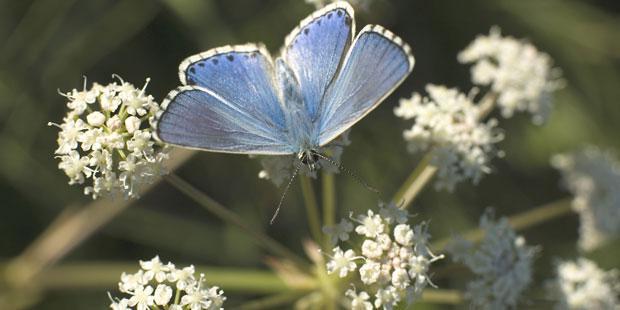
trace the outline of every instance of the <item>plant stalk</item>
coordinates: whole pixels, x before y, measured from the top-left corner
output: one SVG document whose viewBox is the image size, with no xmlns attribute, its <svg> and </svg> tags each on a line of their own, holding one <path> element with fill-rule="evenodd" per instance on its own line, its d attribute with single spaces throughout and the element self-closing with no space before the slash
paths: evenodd
<svg viewBox="0 0 620 310">
<path fill-rule="evenodd" d="M 309 265 L 307 262 L 285 247 L 273 239 L 262 232 L 246 224 L 239 216 L 222 205 L 175 174 L 170 174 L 165 179 L 173 186 L 196 202 L 201 206 L 225 222 L 236 226 L 245 232 L 254 239 L 260 246 L 274 254 L 288 259 L 295 263 L 300 267 L 305 268 Z"/>
<path fill-rule="evenodd" d="M 335 181 L 334 174 L 326 172 L 322 173 L 322 185 L 323 219 L 323 226 L 333 226 L 336 221 L 336 194 Z M 330 237 L 325 234 L 324 236 L 324 250 L 330 249 L 331 245 Z"/>
<path fill-rule="evenodd" d="M 318 204 L 315 193 L 314 188 L 310 179 L 308 176 L 300 176 L 300 183 L 305 206 L 306 208 L 307 217 L 310 230 L 312 237 L 315 242 L 320 243 L 322 239 L 321 231 L 321 227 Z"/>
<path fill-rule="evenodd" d="M 509 222 L 512 228 L 519 231 L 535 226 L 564 215 L 570 214 L 572 210 L 571 198 L 565 198 L 552 202 L 518 214 L 509 217 Z M 478 228 L 467 231 L 461 237 L 472 242 L 479 242 L 484 236 L 484 231 Z M 435 243 L 430 247 L 440 252 L 444 251 L 451 241 L 451 238 L 444 238 Z"/>
</svg>

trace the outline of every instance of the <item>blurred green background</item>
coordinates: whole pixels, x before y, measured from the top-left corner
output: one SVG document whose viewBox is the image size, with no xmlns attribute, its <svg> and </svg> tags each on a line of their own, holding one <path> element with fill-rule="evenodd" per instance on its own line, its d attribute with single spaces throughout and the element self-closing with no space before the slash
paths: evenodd
<svg viewBox="0 0 620 310">
<path fill-rule="evenodd" d="M 395 118 L 392 112 L 400 97 L 408 97 L 428 83 L 444 84 L 469 90 L 469 68 L 456 62 L 456 54 L 479 34 L 486 34 L 493 24 L 502 27 L 502 33 L 529 40 L 552 56 L 567 80 L 567 87 L 556 94 L 556 107 L 547 125 L 540 127 L 532 125 L 527 114 L 500 121 L 507 137 L 500 145 L 507 155 L 493 162 L 494 171 L 477 186 L 462 184 L 451 194 L 428 187 L 413 205 L 418 220 L 431 219 L 430 232 L 438 239 L 475 226 L 484 208 L 494 206 L 498 215 L 509 215 L 568 196 L 558 185 L 559 176 L 548 164 L 551 154 L 575 149 L 587 143 L 620 150 L 620 4 L 617 0 L 403 1 L 375 0 L 366 11 L 356 10 L 358 30 L 367 23 L 378 23 L 395 32 L 412 46 L 417 63 L 412 75 L 377 109 L 356 126 L 350 136 L 352 144 L 344 150 L 343 163 L 390 197 L 396 191 L 420 159 L 407 153 L 401 131 L 411 124 Z M 142 85 L 146 77 L 152 77 L 147 91 L 159 101 L 178 84 L 177 65 L 186 56 L 221 45 L 263 41 L 274 55 L 280 49 L 284 36 L 315 8 L 299 0 L 160 0 L 80 0 L 1 0 L 0 5 L 0 125 L 0 258 L 4 264 L 21 253 L 64 209 L 79 208 L 91 201 L 78 186 L 69 186 L 53 155 L 57 130 L 46 125 L 48 121 L 60 122 L 65 112 L 65 99 L 56 93 L 82 87 L 83 75 L 91 82 L 109 83 L 114 72 L 135 85 Z M 137 261 L 159 254 L 163 261 L 221 267 L 245 267 L 268 270 L 263 261 L 265 254 L 247 235 L 215 218 L 169 185 L 162 183 L 61 259 L 61 263 L 97 263 L 120 262 L 129 264 L 131 273 L 138 268 Z M 268 182 L 257 178 L 259 163 L 244 156 L 199 153 L 178 170 L 179 175 L 301 255 L 301 239 L 309 237 L 305 212 L 298 184 L 293 188 L 276 223 L 271 227 L 268 222 L 282 191 Z M 558 258 L 575 258 L 578 218 L 573 214 L 524 232 L 527 242 L 543 246 L 536 267 L 534 289 L 542 287 L 542 280 L 550 276 L 552 264 Z M 110 304 L 105 291 L 116 291 L 116 281 L 51 286 L 36 292 L 23 292 L 34 309 L 101 309 Z M 338 216 L 375 207 L 375 197 L 347 176 L 336 176 Z M 616 242 L 588 255 L 605 268 L 620 267 L 620 243 Z M 225 289 L 230 307 L 256 296 Z M 435 280 L 441 288 L 463 289 L 465 278 Z"/>
</svg>

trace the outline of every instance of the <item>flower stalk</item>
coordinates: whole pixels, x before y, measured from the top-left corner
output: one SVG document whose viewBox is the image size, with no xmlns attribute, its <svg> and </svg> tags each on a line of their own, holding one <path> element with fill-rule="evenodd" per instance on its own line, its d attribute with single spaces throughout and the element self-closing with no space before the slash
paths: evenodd
<svg viewBox="0 0 620 310">
<path fill-rule="evenodd" d="M 322 240 L 320 219 L 318 203 L 316 197 L 313 185 L 309 177 L 305 176 L 300 176 L 300 184 L 301 188 L 307 215 L 308 223 L 313 240 L 318 243 Z"/>
<path fill-rule="evenodd" d="M 204 208 L 218 217 L 222 220 L 238 227 L 247 233 L 255 239 L 257 243 L 273 254 L 289 259 L 300 267 L 306 267 L 308 263 L 288 249 L 270 237 L 246 224 L 238 215 L 228 209 L 175 174 L 170 174 L 165 179 L 167 182 L 192 199 Z"/>
</svg>

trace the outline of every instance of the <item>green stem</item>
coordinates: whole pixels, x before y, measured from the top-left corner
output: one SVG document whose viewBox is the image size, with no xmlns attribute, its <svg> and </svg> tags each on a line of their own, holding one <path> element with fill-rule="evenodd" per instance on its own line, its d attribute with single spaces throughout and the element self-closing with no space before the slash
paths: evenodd
<svg viewBox="0 0 620 310">
<path fill-rule="evenodd" d="M 257 241 L 257 243 L 273 254 L 290 259 L 304 269 L 308 266 L 307 262 L 273 239 L 258 230 L 247 225 L 239 216 L 208 196 L 204 193 L 185 181 L 175 174 L 170 174 L 164 178 L 173 186 L 185 194 L 206 209 L 224 221 L 240 228 Z"/>
<path fill-rule="evenodd" d="M 300 297 L 308 292 L 296 291 L 292 291 L 279 294 L 272 295 L 245 303 L 239 306 L 238 309 L 247 310 L 272 309 L 276 307 L 291 303 L 298 299 Z"/>
<path fill-rule="evenodd" d="M 463 294 L 457 290 L 435 289 L 426 289 L 422 294 L 421 302 L 429 303 L 452 304 L 454 305 L 463 303 L 464 299 Z"/>
<path fill-rule="evenodd" d="M 509 222 L 512 228 L 519 231 L 538 225 L 561 216 L 569 214 L 572 211 L 571 198 L 564 198 L 559 200 L 558 200 L 509 217 Z M 461 236 L 466 240 L 476 242 L 480 241 L 484 236 L 484 231 L 478 228 L 466 232 Z M 440 252 L 445 250 L 445 249 L 452 239 L 450 238 L 445 238 L 431 245 L 430 247 Z"/>
<path fill-rule="evenodd" d="M 316 243 L 320 243 L 322 239 L 321 236 L 321 227 L 319 214 L 319 210 L 317 201 L 312 183 L 309 177 L 305 176 L 300 176 L 300 183 L 303 197 L 306 208 L 308 222 L 311 234 Z"/>
<path fill-rule="evenodd" d="M 334 174 L 326 172 L 322 173 L 322 181 L 323 215 L 323 224 L 326 226 L 332 226 L 335 224 L 336 210 L 336 196 L 335 181 Z M 331 245 L 330 237 L 324 234 L 324 249 L 329 249 Z"/>
<path fill-rule="evenodd" d="M 397 205 L 403 209 L 407 208 L 410 204 L 432 178 L 437 171 L 437 167 L 430 164 L 433 156 L 433 152 L 429 151 L 422 159 L 395 195 L 392 201 Z"/>
</svg>

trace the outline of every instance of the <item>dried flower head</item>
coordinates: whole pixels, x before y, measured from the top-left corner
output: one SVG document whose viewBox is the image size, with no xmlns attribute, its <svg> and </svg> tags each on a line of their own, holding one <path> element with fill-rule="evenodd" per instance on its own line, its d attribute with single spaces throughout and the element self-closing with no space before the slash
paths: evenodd
<svg viewBox="0 0 620 310">
<path fill-rule="evenodd" d="M 605 271 L 601 270 L 594 262 L 584 258 L 579 258 L 576 262 L 568 261 L 562 262 L 557 265 L 556 270 L 557 277 L 547 284 L 549 296 L 552 299 L 557 301 L 555 309 L 562 310 L 611 309 L 620 309 L 620 300 L 617 298 L 620 293 L 620 277 L 617 270 Z"/>
<path fill-rule="evenodd" d="M 58 141 L 59 146 L 55 153 L 60 160 L 59 168 L 65 172 L 69 178 L 69 184 L 85 184 L 84 193 L 95 198 L 100 196 L 122 194 L 126 197 L 137 197 L 141 187 L 152 182 L 157 177 L 165 173 L 163 162 L 168 156 L 168 149 L 154 141 L 151 126 L 160 107 L 145 91 L 148 81 L 143 88 L 139 89 L 117 77 L 119 81 L 104 86 L 96 83 L 90 89 L 86 89 L 86 80 L 82 92 L 75 89 L 62 95 L 68 99 L 67 105 L 69 111 L 61 124 L 48 123 L 59 128 Z"/>
<path fill-rule="evenodd" d="M 471 301 L 472 308 L 479 309 L 498 309 L 515 308 L 521 294 L 531 282 L 532 264 L 537 251 L 535 247 L 526 245 L 524 238 L 516 235 L 514 230 L 510 226 L 506 218 L 495 221 L 492 213 L 489 209 L 480 219 L 480 227 L 484 232 L 484 237 L 478 246 L 463 239 L 457 239 L 448 247 L 454 261 L 462 263 L 478 277 L 467 285 L 467 292 L 465 296 Z"/>
<path fill-rule="evenodd" d="M 410 129 L 404 131 L 403 135 L 408 145 L 408 150 L 413 153 L 422 152 L 433 150 L 432 164 L 438 167 L 438 177 L 435 185 L 437 189 L 445 189 L 452 191 L 457 183 L 470 179 L 475 184 L 481 179 L 484 174 L 490 173 L 489 164 L 492 158 L 501 153 L 497 151 L 494 144 L 502 140 L 504 136 L 496 129 L 497 123 L 494 119 L 484 122 L 479 121 L 480 108 L 472 102 L 472 98 L 462 93 L 457 90 L 435 85 L 427 85 L 426 89 L 430 97 L 422 97 L 419 93 L 414 93 L 411 99 L 401 99 L 399 106 L 394 109 L 395 115 L 407 120 L 414 119 L 415 123 Z"/>
<path fill-rule="evenodd" d="M 563 86 L 563 82 L 560 78 L 561 74 L 560 69 L 552 68 L 553 62 L 548 54 L 538 51 L 532 44 L 518 40 L 512 37 L 502 37 L 499 27 L 492 27 L 488 36 L 478 36 L 466 49 L 459 53 L 458 60 L 462 63 L 475 63 L 471 69 L 472 80 L 475 85 L 488 86 L 498 95 L 497 103 L 501 110 L 503 117 L 510 118 L 515 112 L 526 111 L 532 114 L 532 119 L 535 124 L 541 124 L 545 122 L 552 110 L 552 93 Z"/>
<path fill-rule="evenodd" d="M 578 243 L 580 248 L 587 251 L 591 250 L 620 235 L 620 164 L 612 154 L 591 146 L 573 153 L 555 155 L 551 161 L 552 165 L 561 172 L 563 185 L 574 195 L 572 203 L 573 208 L 580 216 L 580 235 Z"/>
<path fill-rule="evenodd" d="M 298 162 L 296 155 L 272 156 L 259 156 L 251 155 L 259 160 L 263 169 L 258 173 L 259 178 L 270 180 L 277 186 L 281 186 L 282 184 L 290 179 Z M 349 129 L 337 138 L 319 150 L 323 154 L 329 156 L 334 162 L 339 163 L 345 147 L 351 144 L 349 137 Z M 339 169 L 323 159 L 319 159 L 319 166 L 324 170 L 331 173 L 338 173 Z M 316 178 L 316 171 L 311 171 L 304 165 L 300 165 L 300 173 L 311 177 Z"/>
<path fill-rule="evenodd" d="M 140 261 L 141 269 L 135 273 L 131 274 L 123 273 L 119 284 L 119 291 L 130 296 L 122 298 L 111 298 L 112 302 L 110 307 L 115 310 L 138 309 L 142 310 L 153 309 L 197 310 L 203 309 L 214 310 L 221 309 L 226 298 L 222 290 L 215 286 L 211 287 L 206 287 L 203 273 L 197 277 L 193 265 L 178 269 L 171 262 L 165 264 L 156 256 L 149 261 Z"/>
<path fill-rule="evenodd" d="M 409 304 L 416 300 L 427 285 L 432 285 L 428 273 L 429 265 L 444 256 L 435 256 L 428 247 L 429 236 L 426 223 L 421 223 L 412 227 L 406 223 L 409 216 L 406 211 L 399 209 L 394 203 L 386 206 L 381 205 L 378 214 L 369 209 L 366 214 L 355 217 L 351 213 L 350 220 L 344 219 L 336 226 L 340 229 L 329 228 L 324 230 L 331 232 L 333 240 L 349 240 L 348 234 L 356 223 L 355 234 L 346 244 L 356 244 L 352 249 L 343 250 L 339 245 L 334 248 L 327 263 L 327 270 L 329 274 L 336 274 L 341 278 L 347 277 L 353 287 L 345 293 L 349 304 L 352 309 L 364 309 L 383 308 L 390 309 L 398 304 Z M 347 237 L 343 238 L 343 231 L 347 231 Z"/>
</svg>

